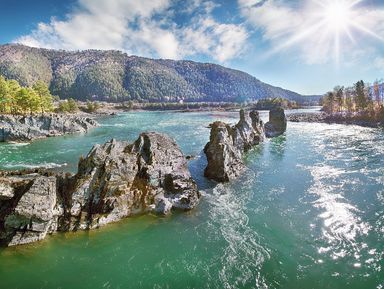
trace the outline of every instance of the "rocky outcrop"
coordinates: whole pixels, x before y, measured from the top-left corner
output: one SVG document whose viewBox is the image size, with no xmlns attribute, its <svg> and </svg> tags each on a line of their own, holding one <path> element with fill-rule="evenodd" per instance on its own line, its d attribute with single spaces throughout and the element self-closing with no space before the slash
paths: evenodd
<svg viewBox="0 0 384 289">
<path fill-rule="evenodd" d="M 47 174 L 32 173 L 24 175 L 15 173 L 3 173 L 0 177 L 0 245 L 7 245 L 9 246 L 29 243 L 44 239 L 47 234 L 57 230 L 58 222 L 58 218 L 63 211 L 58 201 L 56 190 L 57 181 L 55 176 L 51 176 Z"/>
<path fill-rule="evenodd" d="M 22 116 L 0 115 L 0 142 L 16 141 L 29 141 L 40 138 L 76 133 L 82 133 L 86 132 L 91 128 L 95 127 L 99 124 L 93 119 L 88 117 L 73 115 L 49 114 L 48 115 L 32 116 Z"/>
<path fill-rule="evenodd" d="M 256 145 L 263 141 L 263 126 L 257 111 L 251 111 L 249 114 L 249 118 L 245 116 L 244 110 L 240 110 L 240 120 L 236 125 L 231 126 L 223 122 L 218 121 L 210 125 L 211 129 L 210 140 L 207 144 L 204 149 L 207 158 L 208 164 L 205 170 L 205 176 L 210 179 L 220 182 L 227 182 L 237 177 L 241 173 L 244 168 L 244 164 L 242 160 L 243 154 Z"/>
<path fill-rule="evenodd" d="M 278 107 L 270 110 L 269 115 L 269 122 L 266 123 L 264 129 L 265 127 L 265 136 L 269 138 L 276 137 L 282 134 L 286 131 L 287 125 L 287 120 L 285 114 L 284 109 L 280 107 Z"/>
<path fill-rule="evenodd" d="M 53 174 L 42 171 L 6 172 L 0 173 L 0 245 L 14 245 L 28 243 L 43 239 L 47 234 L 57 231 L 71 231 L 97 228 L 104 225 L 132 215 L 150 212 L 161 214 L 168 214 L 172 209 L 189 210 L 195 207 L 199 203 L 200 194 L 189 172 L 186 159 L 174 140 L 165 135 L 157 133 L 144 133 L 132 144 L 112 140 L 102 145 L 95 145 L 87 156 L 79 161 L 79 167 L 76 175 Z"/>
</svg>

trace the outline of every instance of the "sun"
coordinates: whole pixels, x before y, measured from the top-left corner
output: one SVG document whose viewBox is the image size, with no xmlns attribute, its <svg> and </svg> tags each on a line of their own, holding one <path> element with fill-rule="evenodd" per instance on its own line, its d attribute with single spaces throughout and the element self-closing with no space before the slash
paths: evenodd
<svg viewBox="0 0 384 289">
<path fill-rule="evenodd" d="M 292 33 L 286 35 L 281 43 L 268 52 L 269 56 L 293 46 L 302 44 L 310 50 L 311 59 L 330 60 L 334 60 L 337 67 L 341 62 L 344 54 L 352 49 L 351 48 L 363 45 L 362 41 L 362 37 L 369 36 L 384 43 L 384 38 L 374 30 L 377 30 L 371 25 L 369 17 L 373 16 L 372 9 L 367 9 L 367 0 L 304 0 L 306 4 L 303 9 L 296 13 L 298 19 L 295 23 L 295 29 L 292 29 Z"/>
<path fill-rule="evenodd" d="M 323 13 L 324 20 L 329 28 L 329 29 L 333 30 L 337 32 L 345 30 L 349 27 L 352 20 L 353 11 L 353 7 L 349 5 L 343 1 L 333 1 L 325 5 Z"/>
</svg>

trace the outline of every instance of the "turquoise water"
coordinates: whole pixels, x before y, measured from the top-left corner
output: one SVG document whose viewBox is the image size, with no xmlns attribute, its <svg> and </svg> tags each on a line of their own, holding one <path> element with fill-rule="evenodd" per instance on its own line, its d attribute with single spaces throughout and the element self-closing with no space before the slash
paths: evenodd
<svg viewBox="0 0 384 289">
<path fill-rule="evenodd" d="M 286 135 L 267 141 L 250 152 L 246 158 L 248 169 L 241 178 L 230 184 L 215 186 L 201 175 L 206 162 L 202 150 L 209 137 L 208 123 L 218 119 L 235 123 L 238 113 L 203 113 L 135 112 L 101 120 L 102 126 L 85 135 L 77 135 L 40 140 L 30 144 L 0 145 L 0 169 L 10 169 L 43 165 L 61 170 L 75 171 L 78 157 L 87 153 L 92 145 L 112 138 L 134 140 L 142 130 L 154 130 L 168 133 L 176 139 L 184 153 L 195 157 L 190 163 L 191 172 L 204 192 L 200 205 L 193 211 L 185 213 L 175 213 L 168 217 L 144 216 L 133 217 L 95 231 L 60 234 L 56 234 L 39 243 L 0 250 L 0 288 L 259 288 L 305 289 L 310 288 L 368 288 L 381 289 L 384 285 L 384 180 L 384 130 L 340 125 L 289 123 Z"/>
</svg>

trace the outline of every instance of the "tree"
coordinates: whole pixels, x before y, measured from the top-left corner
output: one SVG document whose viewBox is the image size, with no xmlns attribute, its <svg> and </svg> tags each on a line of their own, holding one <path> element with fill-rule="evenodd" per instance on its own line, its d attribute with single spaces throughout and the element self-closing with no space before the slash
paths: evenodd
<svg viewBox="0 0 384 289">
<path fill-rule="evenodd" d="M 8 99 L 9 109 L 10 113 L 15 114 L 19 112 L 19 109 L 17 105 L 17 101 L 16 96 L 19 91 L 22 88 L 16 80 L 9 80 L 8 83 Z"/>
<path fill-rule="evenodd" d="M 367 100 L 365 93 L 365 86 L 364 81 L 361 80 L 356 83 L 354 87 L 355 89 L 355 97 L 356 105 L 359 110 L 363 110 L 368 107 L 366 106 L 368 105 Z"/>
<path fill-rule="evenodd" d="M 2 76 L 0 76 L 0 113 L 7 113 L 9 109 L 9 91 L 8 84 L 4 77 Z"/>
<path fill-rule="evenodd" d="M 335 87 L 334 91 L 335 101 L 338 107 L 338 110 L 339 112 L 342 111 L 344 99 L 344 87 Z"/>
<path fill-rule="evenodd" d="M 26 88 L 21 88 L 16 94 L 15 98 L 17 107 L 19 111 L 17 112 L 25 113 L 27 112 L 30 104 L 29 95 L 29 90 Z"/>
<path fill-rule="evenodd" d="M 93 102 L 87 101 L 87 111 L 91 113 L 94 112 L 96 112 L 100 107 L 98 103 L 99 102 Z"/>
<path fill-rule="evenodd" d="M 40 109 L 42 114 L 47 111 L 51 111 L 53 108 L 53 97 L 50 92 L 48 87 L 45 83 L 41 81 L 37 81 L 32 87 L 33 89 L 40 99 Z"/>
<path fill-rule="evenodd" d="M 334 106 L 335 98 L 334 92 L 328 92 L 323 98 L 322 100 L 323 110 L 327 112 L 332 114 L 334 110 Z"/>
<path fill-rule="evenodd" d="M 351 89 L 346 89 L 345 92 L 345 105 L 347 109 L 348 112 L 352 112 L 353 110 L 354 103 L 353 101 L 352 94 L 350 90 Z"/>
<path fill-rule="evenodd" d="M 75 112 L 79 110 L 78 106 L 76 102 L 73 98 L 69 98 L 71 99 L 68 99 L 68 112 L 74 113 Z"/>
<path fill-rule="evenodd" d="M 75 100 L 71 98 L 70 99 L 60 102 L 58 109 L 59 112 L 68 113 L 73 113 L 77 111 L 79 109 Z"/>
</svg>

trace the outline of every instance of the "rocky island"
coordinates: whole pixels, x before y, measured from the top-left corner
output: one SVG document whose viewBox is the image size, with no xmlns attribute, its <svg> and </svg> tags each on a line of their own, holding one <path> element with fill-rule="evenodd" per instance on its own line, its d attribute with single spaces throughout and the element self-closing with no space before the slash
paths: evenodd
<svg viewBox="0 0 384 289">
<path fill-rule="evenodd" d="M 59 114 L 49 113 L 51 114 L 39 115 L 0 115 L 0 142 L 8 142 L 12 141 L 15 142 L 30 141 L 35 139 L 53 136 L 58 136 L 66 134 L 81 133 L 85 133 L 90 129 L 99 125 L 94 119 L 87 116 L 77 115 Z"/>
<path fill-rule="evenodd" d="M 287 120 L 285 114 L 284 109 L 280 107 L 276 107 L 276 108 L 271 109 L 269 113 L 269 120 L 265 125 L 265 131 L 266 137 L 270 138 L 279 136 L 285 132 L 287 127 Z"/>
<path fill-rule="evenodd" d="M 249 113 L 249 117 L 246 117 L 244 110 L 240 110 L 240 120 L 236 125 L 231 126 L 223 122 L 217 121 L 210 125 L 211 129 L 210 140 L 207 144 L 204 149 L 208 162 L 204 175 L 208 178 L 220 182 L 227 182 L 239 176 L 244 168 L 244 164 L 242 160 L 243 154 L 256 145 L 263 141 L 264 132 L 263 131 L 263 124 L 260 120 L 258 111 L 252 111 Z"/>
<path fill-rule="evenodd" d="M 268 137 L 275 137 L 284 133 L 287 125 L 284 109 L 280 108 L 275 108 L 270 111 L 268 123 L 264 125 L 260 119 L 259 112 L 255 110 L 251 110 L 248 117 L 243 109 L 240 110 L 240 120 L 236 125 L 232 126 L 220 121 L 215 122 L 210 125 L 211 130 L 210 135 L 210 140 L 206 145 L 204 149 L 208 163 L 204 173 L 207 178 L 219 182 L 228 182 L 238 177 L 244 169 L 243 156 L 245 153 L 264 140 L 264 134 Z"/>
<path fill-rule="evenodd" d="M 172 209 L 189 210 L 195 207 L 199 203 L 200 194 L 189 172 L 186 159 L 175 141 L 165 134 L 154 133 L 142 133 L 133 144 L 112 140 L 102 145 L 95 145 L 86 157 L 80 159 L 77 174 L 57 174 L 43 170 L 26 171 L 0 172 L 0 245 L 9 246 L 29 243 L 44 239 L 46 235 L 58 231 L 71 231 L 93 229 L 132 215 L 150 212 L 161 214 L 168 214 Z"/>
</svg>

